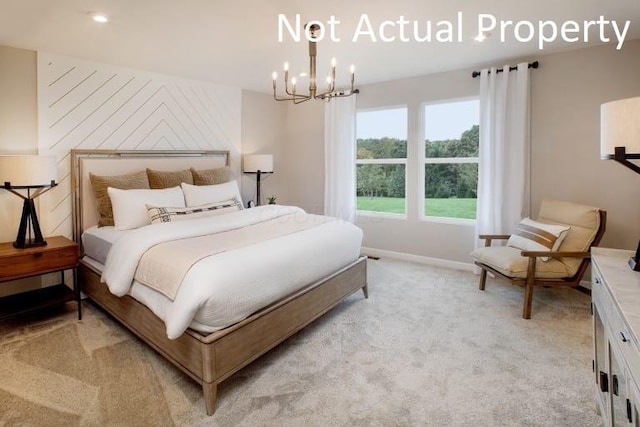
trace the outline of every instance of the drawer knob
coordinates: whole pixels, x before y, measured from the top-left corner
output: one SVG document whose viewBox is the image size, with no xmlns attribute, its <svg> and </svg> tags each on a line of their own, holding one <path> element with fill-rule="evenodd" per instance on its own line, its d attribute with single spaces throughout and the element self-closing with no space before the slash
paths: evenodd
<svg viewBox="0 0 640 427">
<path fill-rule="evenodd" d="M 595 279 L 595 283 L 598 284 L 602 283 L 601 282 L 599 278 L 600 277 L 596 277 Z"/>
<path fill-rule="evenodd" d="M 628 342 L 628 338 L 625 336 L 624 332 L 621 331 L 620 334 L 622 342 Z"/>
</svg>

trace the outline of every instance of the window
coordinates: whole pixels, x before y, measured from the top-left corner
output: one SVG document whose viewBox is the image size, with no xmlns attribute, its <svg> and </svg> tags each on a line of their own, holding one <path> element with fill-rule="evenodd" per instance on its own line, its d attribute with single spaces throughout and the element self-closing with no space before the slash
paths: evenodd
<svg viewBox="0 0 640 427">
<path fill-rule="evenodd" d="M 405 184 L 407 156 L 407 107 L 358 112 L 356 119 L 357 150 L 356 173 L 357 210 L 390 214 L 406 214 Z"/>
<path fill-rule="evenodd" d="M 478 170 L 479 126 L 479 101 L 477 99 L 424 105 L 425 146 L 423 163 L 424 177 L 424 216 L 429 217 L 464 219 L 476 219 L 476 210 Z"/>
</svg>

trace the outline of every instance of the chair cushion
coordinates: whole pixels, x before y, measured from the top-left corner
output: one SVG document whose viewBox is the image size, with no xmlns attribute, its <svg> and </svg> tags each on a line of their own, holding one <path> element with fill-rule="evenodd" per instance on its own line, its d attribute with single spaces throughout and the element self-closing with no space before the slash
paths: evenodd
<svg viewBox="0 0 640 427">
<path fill-rule="evenodd" d="M 521 256 L 521 249 L 507 246 L 480 247 L 470 254 L 477 261 L 490 266 L 499 272 L 509 277 L 522 278 L 526 278 L 529 258 Z M 550 259 L 548 262 L 536 262 L 536 278 L 560 278 L 571 277 L 575 272 L 570 270 L 566 264 L 556 259 Z"/>
<path fill-rule="evenodd" d="M 571 252 L 576 251 L 581 252 L 588 251 L 592 242 L 595 237 L 600 226 L 600 220 L 599 209 L 595 207 L 568 202 L 545 199 L 541 205 L 537 220 L 540 222 L 554 224 L 565 224 L 571 227 L 557 251 Z M 561 260 L 571 271 L 575 272 L 582 261 L 581 259 L 571 258 L 565 258 Z"/>
</svg>

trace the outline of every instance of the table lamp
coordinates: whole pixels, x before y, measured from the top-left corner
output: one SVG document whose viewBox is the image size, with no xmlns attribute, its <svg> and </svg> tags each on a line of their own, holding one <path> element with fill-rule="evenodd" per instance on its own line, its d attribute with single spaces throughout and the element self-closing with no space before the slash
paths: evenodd
<svg viewBox="0 0 640 427">
<path fill-rule="evenodd" d="M 640 159 L 640 97 L 633 97 L 601 104 L 601 159 L 612 159 L 618 162 L 637 173 L 640 173 L 640 166 L 629 161 L 629 159 Z M 635 256 L 629 260 L 630 267 L 635 271 L 640 271 L 640 242 Z"/>
<path fill-rule="evenodd" d="M 640 97 L 635 97 L 609 102 L 601 105 L 601 159 L 612 159 L 635 171 L 640 174 L 640 167 L 627 159 L 640 159 Z"/>
<path fill-rule="evenodd" d="M 55 156 L 21 155 L 0 155 L 0 187 L 14 194 L 23 199 L 23 207 L 21 219 L 16 239 L 12 246 L 20 249 L 32 247 L 43 246 L 47 244 L 42 235 L 35 208 L 34 199 L 57 185 L 57 161 Z M 26 190 L 26 195 L 19 191 Z"/>
<path fill-rule="evenodd" d="M 245 155 L 243 159 L 243 172 L 246 173 L 256 174 L 257 179 L 256 180 L 256 205 L 260 205 L 261 201 L 260 194 L 260 190 L 261 174 L 269 173 L 273 173 L 273 155 L 267 154 L 255 154 L 251 155 Z"/>
</svg>

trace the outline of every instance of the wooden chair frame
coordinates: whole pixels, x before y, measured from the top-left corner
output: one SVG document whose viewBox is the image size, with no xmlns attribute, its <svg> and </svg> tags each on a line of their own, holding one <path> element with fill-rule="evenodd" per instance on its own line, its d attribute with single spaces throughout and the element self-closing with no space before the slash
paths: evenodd
<svg viewBox="0 0 640 427">
<path fill-rule="evenodd" d="M 524 278 L 517 278 L 508 276 L 500 272 L 488 265 L 478 261 L 473 262 L 482 269 L 480 277 L 479 286 L 479 290 L 485 290 L 487 271 L 510 280 L 513 284 L 525 286 L 525 291 L 523 313 L 523 319 L 530 319 L 534 286 L 566 286 L 577 287 L 580 283 L 584 274 L 588 269 L 590 262 L 590 251 L 591 247 L 597 246 L 602 238 L 606 228 L 606 211 L 599 210 L 600 222 L 599 227 L 593 239 L 587 252 L 568 252 L 558 251 L 554 252 L 538 251 L 522 251 L 521 256 L 528 258 L 528 263 L 527 276 Z M 563 258 L 581 258 L 582 262 L 573 276 L 564 278 L 536 278 L 535 275 L 536 264 L 539 257 Z M 491 246 L 493 240 L 502 240 L 509 239 L 510 235 L 480 235 L 479 238 L 485 240 L 485 247 Z"/>
</svg>

